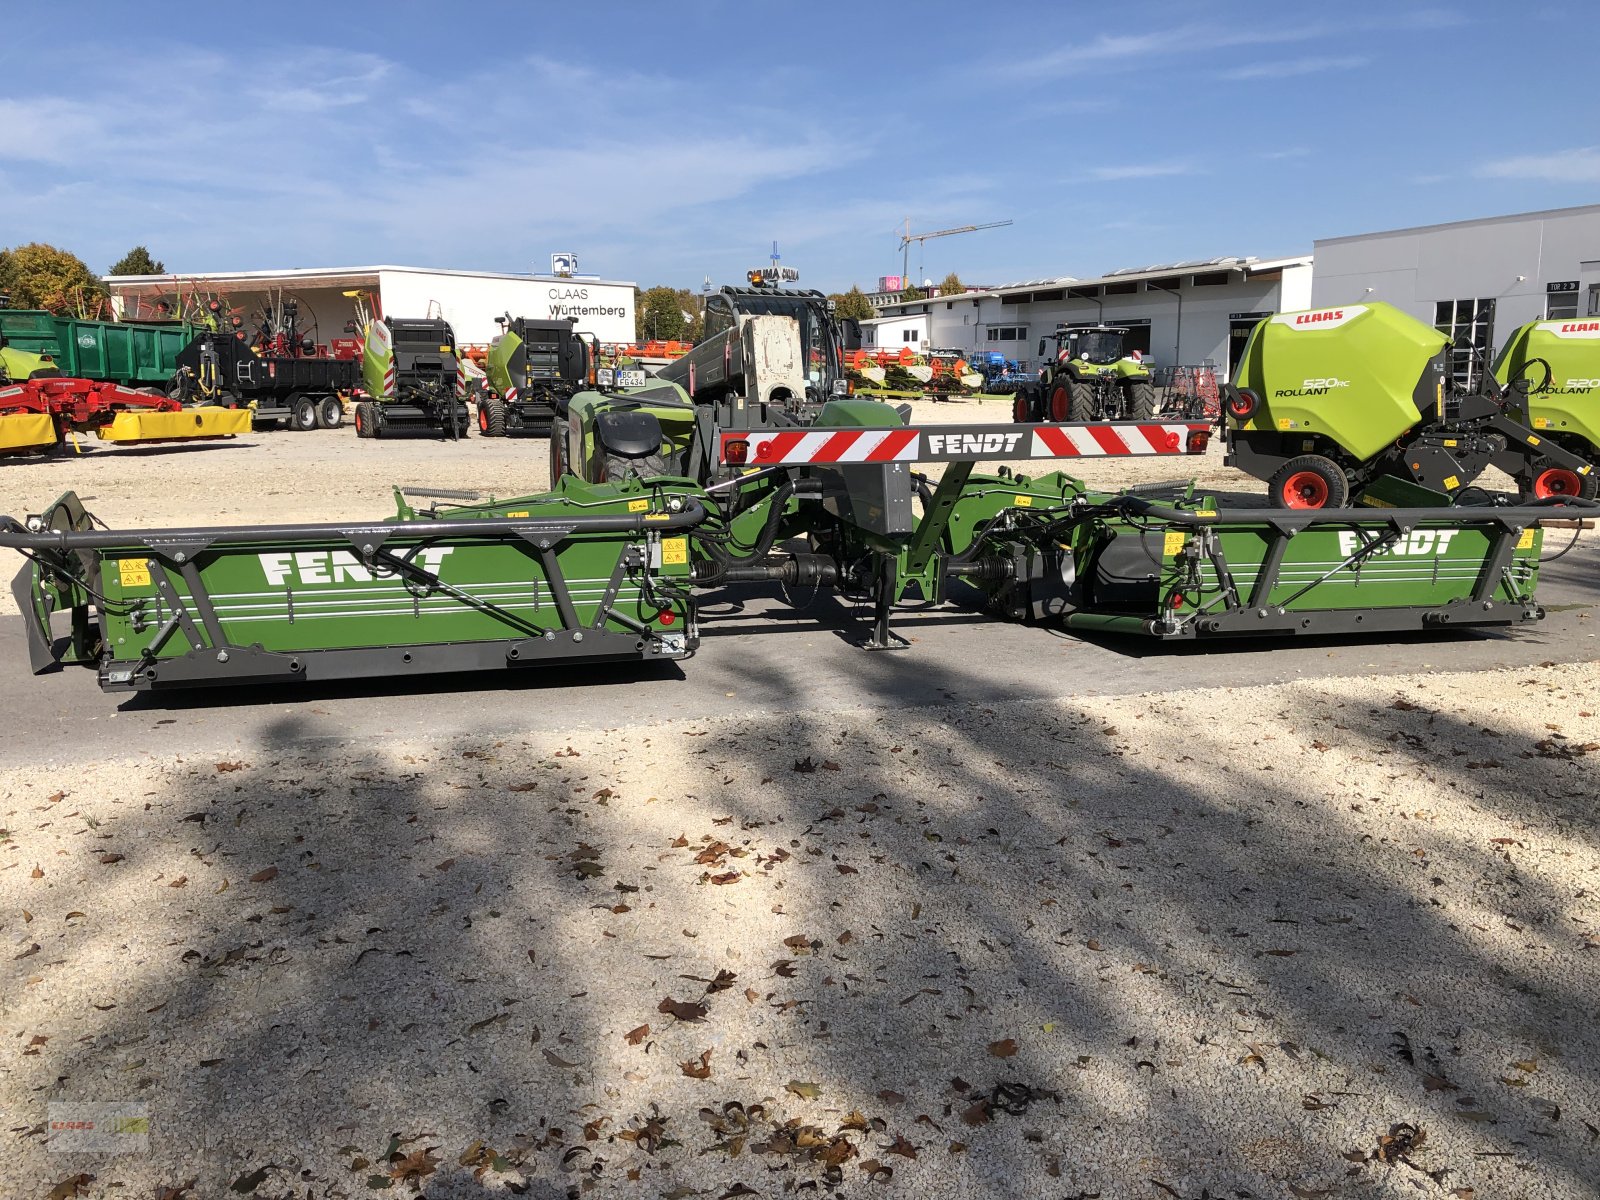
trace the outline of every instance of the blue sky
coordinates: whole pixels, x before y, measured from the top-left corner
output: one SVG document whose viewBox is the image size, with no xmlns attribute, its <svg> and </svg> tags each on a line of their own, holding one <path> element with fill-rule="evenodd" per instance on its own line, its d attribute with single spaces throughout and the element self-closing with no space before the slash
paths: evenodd
<svg viewBox="0 0 1600 1200">
<path fill-rule="evenodd" d="M 551 251 L 575 250 L 586 273 L 680 286 L 733 282 L 765 259 L 773 238 L 807 284 L 832 290 L 900 271 L 897 233 L 1011 219 L 1013 226 L 912 245 L 911 274 L 991 283 L 1217 256 L 1310 253 L 1313 238 L 1600 201 L 1600 131 L 1591 100 L 1600 24 L 1585 5 L 1339 3 L 790 4 L 705 0 L 666 4 L 279 3 L 264 5 L 68 2 L 39 22 L 5 22 L 5 83 L 0 105 L 0 246 L 40 239 L 67 247 L 99 269 L 142 242 L 174 272 L 392 263 L 491 270 L 546 270 Z"/>
</svg>

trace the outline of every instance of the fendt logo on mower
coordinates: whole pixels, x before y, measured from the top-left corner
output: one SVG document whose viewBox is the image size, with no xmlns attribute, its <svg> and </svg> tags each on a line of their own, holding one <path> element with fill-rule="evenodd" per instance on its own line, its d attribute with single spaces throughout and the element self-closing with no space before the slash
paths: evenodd
<svg viewBox="0 0 1600 1200">
<path fill-rule="evenodd" d="M 350 582 L 371 582 L 376 578 L 394 578 L 395 572 L 386 569 L 370 570 L 350 551 L 269 552 L 257 555 L 268 584 L 277 587 L 290 582 L 306 585 L 326 585 Z M 443 559 L 454 551 L 452 547 L 429 547 L 416 554 L 412 561 L 429 573 L 437 574 Z"/>
<path fill-rule="evenodd" d="M 1012 432 L 993 432 L 981 434 L 943 434 L 929 433 L 925 435 L 928 453 L 935 455 L 946 454 L 1010 454 L 1017 449 L 1024 431 Z"/>
<path fill-rule="evenodd" d="M 1460 530 L 1424 530 L 1414 531 L 1400 538 L 1390 546 L 1373 553 L 1383 555 L 1406 556 L 1431 556 L 1447 554 L 1450 543 Z M 1361 535 L 1353 531 L 1341 531 L 1338 535 L 1341 555 L 1348 557 L 1356 552 L 1364 543 Z"/>
<path fill-rule="evenodd" d="M 1282 313 L 1271 318 L 1272 323 L 1283 325 L 1298 331 L 1319 330 L 1339 327 L 1367 312 L 1366 305 L 1351 305 L 1346 307 L 1300 312 Z"/>
</svg>

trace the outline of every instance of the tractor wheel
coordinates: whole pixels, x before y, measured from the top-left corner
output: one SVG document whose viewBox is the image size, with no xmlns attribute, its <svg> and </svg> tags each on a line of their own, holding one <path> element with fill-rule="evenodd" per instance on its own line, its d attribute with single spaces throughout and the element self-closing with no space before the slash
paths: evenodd
<svg viewBox="0 0 1600 1200">
<path fill-rule="evenodd" d="M 1334 508 L 1343 508 L 1349 498 L 1349 484 L 1347 475 L 1337 463 L 1322 455 L 1311 454 L 1297 457 L 1283 464 L 1268 482 L 1269 500 L 1274 507 L 1294 510 Z"/>
<path fill-rule="evenodd" d="M 1078 419 L 1072 414 L 1074 390 L 1069 381 L 1058 381 L 1051 389 L 1047 414 L 1050 421 L 1061 422 Z"/>
<path fill-rule="evenodd" d="M 478 421 L 480 432 L 485 437 L 506 437 L 506 408 L 503 400 L 493 396 L 482 396 L 478 402 Z"/>
<path fill-rule="evenodd" d="M 1593 473 L 1582 475 L 1570 469 L 1558 467 L 1545 467 L 1535 471 L 1530 484 L 1525 482 L 1521 500 L 1576 497 L 1593 500 L 1600 488 L 1600 482 Z"/>
<path fill-rule="evenodd" d="M 1034 407 L 1032 393 L 1026 388 L 1017 391 L 1014 397 L 1013 408 L 1013 419 L 1015 423 L 1031 423 L 1034 419 Z"/>
<path fill-rule="evenodd" d="M 377 415 L 375 407 L 371 402 L 361 402 L 356 405 L 354 413 L 354 424 L 357 437 L 364 439 L 376 438 L 377 434 Z"/>
<path fill-rule="evenodd" d="M 1148 378 L 1130 382 L 1126 386 L 1126 409 L 1128 417 L 1135 420 L 1151 420 L 1156 414 L 1156 398 L 1154 384 Z"/>
<path fill-rule="evenodd" d="M 342 426 L 344 419 L 344 408 L 338 396 L 324 396 L 317 404 L 317 422 L 320 427 L 326 429 L 336 429 Z"/>
<path fill-rule="evenodd" d="M 318 426 L 318 408 L 315 399 L 296 394 L 289 398 L 290 420 L 291 429 L 299 431 L 315 430 Z"/>
<path fill-rule="evenodd" d="M 649 455 L 635 458 L 612 454 L 605 457 L 601 478 L 601 482 L 621 482 L 631 478 L 649 479 L 668 474 L 668 467 L 665 458 L 658 452 Z"/>
<path fill-rule="evenodd" d="M 1071 385 L 1071 398 L 1069 410 L 1069 420 L 1076 422 L 1093 421 L 1099 419 L 1094 388 L 1092 384 L 1082 381 L 1074 381 Z"/>
<path fill-rule="evenodd" d="M 549 459 L 550 480 L 552 489 L 558 487 L 565 473 L 564 454 L 564 430 L 561 425 L 552 426 L 550 434 Z"/>
</svg>

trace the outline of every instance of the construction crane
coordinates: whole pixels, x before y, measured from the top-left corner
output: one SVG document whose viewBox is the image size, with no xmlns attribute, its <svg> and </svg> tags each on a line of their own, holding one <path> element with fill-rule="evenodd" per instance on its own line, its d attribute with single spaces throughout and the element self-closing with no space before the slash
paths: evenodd
<svg viewBox="0 0 1600 1200">
<path fill-rule="evenodd" d="M 926 240 L 958 234 L 1013 225 L 1011 219 L 989 223 L 968 225 L 935 231 L 914 234 L 910 232 L 910 222 L 907 216 L 905 228 L 900 244 L 903 253 L 902 286 L 908 288 L 909 264 L 909 246 L 914 241 L 919 244 L 919 253 Z"/>
</svg>

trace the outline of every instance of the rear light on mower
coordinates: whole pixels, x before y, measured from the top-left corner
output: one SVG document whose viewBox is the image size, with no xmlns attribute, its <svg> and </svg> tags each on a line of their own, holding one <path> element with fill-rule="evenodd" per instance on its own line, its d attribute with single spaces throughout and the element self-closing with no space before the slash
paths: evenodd
<svg viewBox="0 0 1600 1200">
<path fill-rule="evenodd" d="M 658 613 L 657 620 L 661 626 L 668 627 L 674 624 L 676 620 L 675 614 L 670 610 L 663 610 Z"/>
<path fill-rule="evenodd" d="M 1188 454 L 1204 454 L 1209 446 L 1210 428 L 1202 428 L 1188 431 L 1186 446 Z"/>
<path fill-rule="evenodd" d="M 749 456 L 749 441 L 742 439 L 736 439 L 726 443 L 724 449 L 724 458 L 727 465 L 742 466 L 747 463 Z"/>
</svg>

